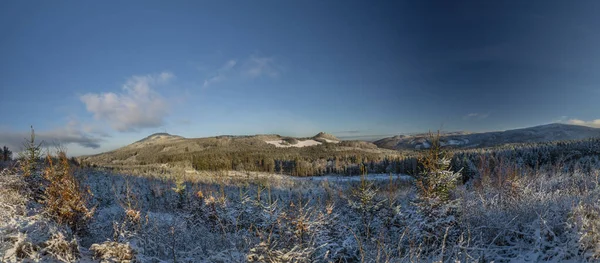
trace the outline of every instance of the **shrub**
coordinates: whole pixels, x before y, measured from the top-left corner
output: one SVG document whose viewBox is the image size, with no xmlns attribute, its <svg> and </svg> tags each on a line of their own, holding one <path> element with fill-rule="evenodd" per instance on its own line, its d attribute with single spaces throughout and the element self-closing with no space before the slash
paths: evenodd
<svg viewBox="0 0 600 263">
<path fill-rule="evenodd" d="M 127 243 L 110 242 L 108 241 L 101 244 L 93 244 L 90 248 L 91 251 L 94 252 L 94 258 L 103 260 L 103 262 L 135 262 L 136 251 Z"/>
<path fill-rule="evenodd" d="M 51 155 L 47 156 L 48 165 L 45 169 L 44 174 L 44 179 L 48 182 L 44 192 L 44 201 L 46 212 L 60 224 L 67 224 L 74 230 L 80 230 L 91 217 L 95 210 L 88 208 L 88 197 L 79 184 L 78 180 L 74 176 L 70 166 L 69 161 L 64 151 L 60 151 L 56 159 L 56 165 Z"/>
<path fill-rule="evenodd" d="M 574 229 L 577 233 L 580 249 L 587 252 L 587 256 L 592 258 L 594 260 L 600 259 L 600 207 L 596 204 L 585 204 L 581 203 L 574 207 L 570 217 L 570 222 Z"/>
<path fill-rule="evenodd" d="M 53 234 L 49 240 L 45 242 L 46 247 L 44 248 L 44 252 L 63 262 L 76 262 L 79 257 L 80 257 L 79 246 L 76 239 L 72 239 L 71 241 L 67 240 L 63 233 L 59 232 Z"/>
<path fill-rule="evenodd" d="M 295 138 L 291 137 L 287 137 L 283 139 L 283 141 L 288 143 L 292 145 L 294 145 L 298 143 L 299 141 Z"/>
</svg>

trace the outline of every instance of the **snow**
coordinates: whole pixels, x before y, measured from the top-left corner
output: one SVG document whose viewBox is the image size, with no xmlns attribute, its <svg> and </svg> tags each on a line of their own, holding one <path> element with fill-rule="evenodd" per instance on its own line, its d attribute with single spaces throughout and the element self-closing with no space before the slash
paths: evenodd
<svg viewBox="0 0 600 263">
<path fill-rule="evenodd" d="M 451 139 L 452 140 L 448 140 L 447 144 L 450 145 L 461 145 L 465 143 L 462 141 Z"/>
<path fill-rule="evenodd" d="M 320 145 L 321 143 L 317 141 L 310 139 L 308 140 L 304 140 L 300 141 L 300 139 L 297 144 L 289 144 L 283 140 L 269 140 L 265 141 L 266 143 L 274 145 L 277 147 L 287 148 L 290 147 L 307 147 L 311 146 Z"/>
<path fill-rule="evenodd" d="M 192 262 L 289 262 L 291 257 L 299 262 L 361 262 L 376 262 L 378 256 L 389 262 L 594 262 L 600 258 L 600 222 L 599 185 L 600 163 L 595 156 L 594 162 L 582 161 L 591 165 L 590 171 L 575 169 L 571 172 L 543 171 L 499 183 L 481 180 L 479 185 L 462 185 L 453 191 L 453 200 L 441 203 L 420 197 L 413 177 L 401 174 L 369 174 L 363 177 L 334 175 L 299 177 L 275 174 L 234 171 L 211 175 L 190 170 L 145 177 L 97 170 L 82 170 L 78 175 L 83 185 L 93 193 L 92 202 L 97 209 L 86 233 L 77 235 L 41 213 L 42 204 L 37 203 L 19 191 L 28 187 L 20 176 L 0 174 L 0 262 L 51 262 L 77 256 L 77 262 L 93 262 L 92 253 L 109 257 L 114 254 L 126 254 L 142 262 Z M 174 192 L 175 181 L 186 174 L 185 188 L 182 194 Z M 77 241 L 78 254 L 54 249 Z M 38 249 L 24 254 L 19 252 L 31 245 Z M 130 212 L 139 213 L 139 217 L 130 217 Z M 435 206 L 422 206 L 431 201 Z"/>
<path fill-rule="evenodd" d="M 323 138 L 322 139 L 329 143 L 338 143 L 340 142 L 336 140 L 332 140 Z"/>
<path fill-rule="evenodd" d="M 222 178 L 225 176 L 230 179 L 247 179 L 252 181 L 263 180 L 277 181 L 298 182 L 305 182 L 309 181 L 320 182 L 324 181 L 337 182 L 359 182 L 363 177 L 356 175 L 350 176 L 331 174 L 316 176 L 303 176 L 301 177 L 282 174 L 258 172 L 249 172 L 229 171 L 219 177 Z M 390 174 L 385 174 L 371 173 L 364 176 L 367 181 L 386 181 L 390 179 Z M 406 181 L 410 181 L 414 179 L 412 176 L 403 174 L 391 174 L 392 180 Z M 206 174 L 205 174 L 202 176 L 211 176 Z"/>
<path fill-rule="evenodd" d="M 416 145 L 415 148 L 416 149 L 427 149 L 431 146 L 429 142 L 425 140 L 421 143 Z"/>
<path fill-rule="evenodd" d="M 322 176 L 317 176 L 299 177 L 287 176 L 289 180 L 310 181 L 319 181 L 340 182 L 357 182 L 361 180 L 361 176 L 353 176 L 331 175 L 324 175 Z M 390 175 L 388 174 L 368 174 L 363 177 L 369 181 L 385 181 L 390 179 Z M 409 181 L 415 179 L 409 175 L 391 174 L 391 179 L 393 180 Z"/>
</svg>

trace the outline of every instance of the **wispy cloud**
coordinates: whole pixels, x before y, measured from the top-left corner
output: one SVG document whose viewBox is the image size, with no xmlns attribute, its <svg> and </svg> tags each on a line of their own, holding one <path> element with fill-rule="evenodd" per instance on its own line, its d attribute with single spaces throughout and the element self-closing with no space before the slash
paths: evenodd
<svg viewBox="0 0 600 263">
<path fill-rule="evenodd" d="M 273 57 L 267 57 L 254 54 L 242 60 L 232 59 L 228 60 L 224 65 L 217 69 L 205 79 L 202 86 L 206 88 L 213 85 L 242 77 L 248 79 L 252 79 L 262 77 L 275 78 L 281 75 L 282 68 Z"/>
<path fill-rule="evenodd" d="M 552 123 L 563 123 L 567 121 L 568 120 L 568 116 L 561 116 L 557 118 L 553 120 L 552 119 Z"/>
<path fill-rule="evenodd" d="M 464 116 L 463 117 L 464 120 L 479 120 L 484 119 L 490 116 L 486 112 L 485 114 L 479 113 L 470 113 Z"/>
<path fill-rule="evenodd" d="M 264 57 L 256 55 L 251 55 L 249 59 L 247 59 L 244 65 L 243 69 L 242 74 L 247 77 L 254 78 L 265 76 L 274 78 L 279 76 L 281 72 L 281 67 L 276 62 L 274 58 L 270 57 Z"/>
<path fill-rule="evenodd" d="M 587 126 L 591 127 L 600 128 L 600 119 L 598 119 L 587 121 L 582 120 L 578 119 L 571 119 L 566 123 L 576 125 Z"/>
<path fill-rule="evenodd" d="M 232 59 L 232 60 L 227 61 L 212 77 L 205 79 L 204 84 L 203 82 L 203 87 L 207 87 L 211 85 L 225 80 L 231 75 L 234 68 L 237 64 L 237 61 Z"/>
<path fill-rule="evenodd" d="M 88 148 L 96 149 L 100 147 L 100 144 L 104 139 L 85 132 L 82 128 L 82 125 L 75 121 L 70 121 L 63 127 L 51 130 L 36 131 L 36 141 L 41 142 L 43 141 L 45 146 L 51 147 L 55 145 L 61 145 L 65 146 L 71 144 L 77 144 L 83 147 Z M 14 153 L 22 150 L 22 144 L 30 135 L 30 131 L 22 131 L 0 130 L 0 144 L 5 145 L 12 149 Z"/>
<path fill-rule="evenodd" d="M 134 76 L 128 79 L 122 87 L 123 93 L 116 93 L 110 92 L 98 94 L 90 93 L 81 96 L 80 99 L 86 106 L 87 111 L 93 113 L 95 119 L 100 120 L 107 121 L 114 130 L 121 131 L 135 131 L 142 128 L 149 128 L 161 126 L 168 111 L 168 105 L 164 98 L 157 92 L 153 88 L 154 86 L 167 83 L 174 78 L 174 74 L 167 72 L 162 73 L 142 76 Z"/>
<path fill-rule="evenodd" d="M 353 135 L 337 136 L 337 138 L 344 140 L 359 140 L 370 141 L 374 141 L 388 137 L 390 137 L 398 135 L 399 134 L 366 134 L 362 135 Z"/>
<path fill-rule="evenodd" d="M 365 132 L 358 130 L 347 130 L 345 131 L 335 131 L 331 133 L 340 134 L 360 134 Z"/>
</svg>

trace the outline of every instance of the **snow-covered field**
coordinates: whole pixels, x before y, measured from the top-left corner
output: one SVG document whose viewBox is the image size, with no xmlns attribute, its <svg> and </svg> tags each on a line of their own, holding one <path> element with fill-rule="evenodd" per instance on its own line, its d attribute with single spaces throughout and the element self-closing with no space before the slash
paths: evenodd
<svg viewBox="0 0 600 263">
<path fill-rule="evenodd" d="M 421 208 L 412 177 L 401 175 L 368 175 L 363 183 L 359 177 L 330 176 L 301 178 L 277 175 L 238 172 L 207 178 L 200 174 L 172 175 L 157 175 L 153 178 L 112 173 L 96 170 L 80 170 L 76 175 L 93 195 L 91 202 L 96 208 L 93 218 L 84 231 L 76 233 L 46 217 L 42 212 L 43 204 L 31 199 L 21 175 L 7 173 L 0 175 L 0 262 L 36 261 L 41 262 L 99 262 L 102 258 L 108 262 L 123 262 L 134 258 L 142 262 L 434 262 L 595 262 L 600 256 L 600 207 L 599 166 L 592 170 L 567 173 L 541 173 L 505 181 L 494 179 L 461 186 L 453 192 L 451 201 L 427 210 Z"/>
<path fill-rule="evenodd" d="M 269 140 L 265 141 L 266 143 L 274 145 L 277 147 L 287 148 L 290 147 L 305 147 L 319 145 L 322 143 L 317 141 L 310 139 L 306 140 L 298 140 L 298 143 L 294 144 L 290 144 L 286 142 L 283 140 Z"/>
<path fill-rule="evenodd" d="M 324 140 L 328 143 L 338 143 L 341 141 L 327 139 L 323 138 L 322 139 Z"/>
<path fill-rule="evenodd" d="M 330 175 L 301 177 L 283 176 L 288 178 L 288 180 L 311 181 L 315 181 L 342 182 L 358 182 L 364 179 L 368 181 L 385 181 L 390 180 L 397 181 L 395 180 L 404 181 L 409 181 L 414 178 L 408 175 L 392 174 L 368 174 L 363 177 L 359 176 Z"/>
</svg>

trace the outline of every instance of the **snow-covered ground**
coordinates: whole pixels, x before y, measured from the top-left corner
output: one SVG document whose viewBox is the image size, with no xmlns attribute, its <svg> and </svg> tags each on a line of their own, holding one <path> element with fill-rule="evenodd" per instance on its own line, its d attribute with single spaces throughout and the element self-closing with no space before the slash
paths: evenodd
<svg viewBox="0 0 600 263">
<path fill-rule="evenodd" d="M 363 179 L 370 181 L 379 181 L 394 180 L 409 181 L 413 179 L 413 177 L 408 175 L 392 174 L 393 175 L 387 174 L 368 174 L 363 177 L 359 176 L 330 175 L 301 177 L 287 176 L 289 180 L 312 181 L 318 181 L 341 182 L 357 182 Z"/>
<path fill-rule="evenodd" d="M 459 187 L 453 192 L 451 201 L 427 210 L 421 209 L 413 178 L 405 175 L 369 174 L 363 184 L 360 176 L 293 177 L 273 174 L 242 172 L 231 172 L 209 178 L 201 173 L 177 173 L 144 177 L 93 170 L 81 170 L 76 175 L 93 195 L 91 204 L 97 208 L 85 231 L 78 234 L 46 217 L 42 212 L 43 204 L 33 201 L 22 189 L 28 189 L 21 175 L 0 175 L 0 262 L 99 262 L 102 256 L 109 262 L 124 262 L 119 256 L 136 259 L 142 262 L 287 262 L 292 258 L 300 262 L 521 262 L 596 262 L 600 255 L 599 247 L 600 205 L 599 166 L 590 171 L 577 170 L 572 173 L 542 173 L 499 183 L 492 180 Z"/>
<path fill-rule="evenodd" d="M 341 141 L 327 139 L 323 138 L 322 139 L 324 140 L 328 143 L 338 143 Z"/>
<path fill-rule="evenodd" d="M 283 140 L 269 140 L 265 141 L 266 143 L 274 145 L 277 147 L 281 147 L 285 148 L 292 147 L 305 147 L 319 145 L 322 143 L 317 141 L 310 139 L 307 140 L 298 140 L 298 143 L 294 144 L 290 144 L 288 143 Z"/>
<path fill-rule="evenodd" d="M 254 172 L 229 171 L 216 175 L 214 173 L 204 172 L 200 172 L 193 170 L 185 170 L 186 173 L 193 174 L 204 177 L 221 178 L 226 177 L 230 179 L 264 180 L 298 182 L 299 181 L 313 181 L 317 182 L 321 181 L 342 182 L 356 182 L 360 181 L 364 178 L 368 181 L 389 181 L 390 179 L 394 181 L 410 181 L 414 179 L 413 176 L 401 174 L 381 174 L 375 173 L 367 174 L 363 177 L 358 175 L 350 176 L 334 174 L 311 176 L 304 176 L 300 177 L 274 173 Z"/>
</svg>

